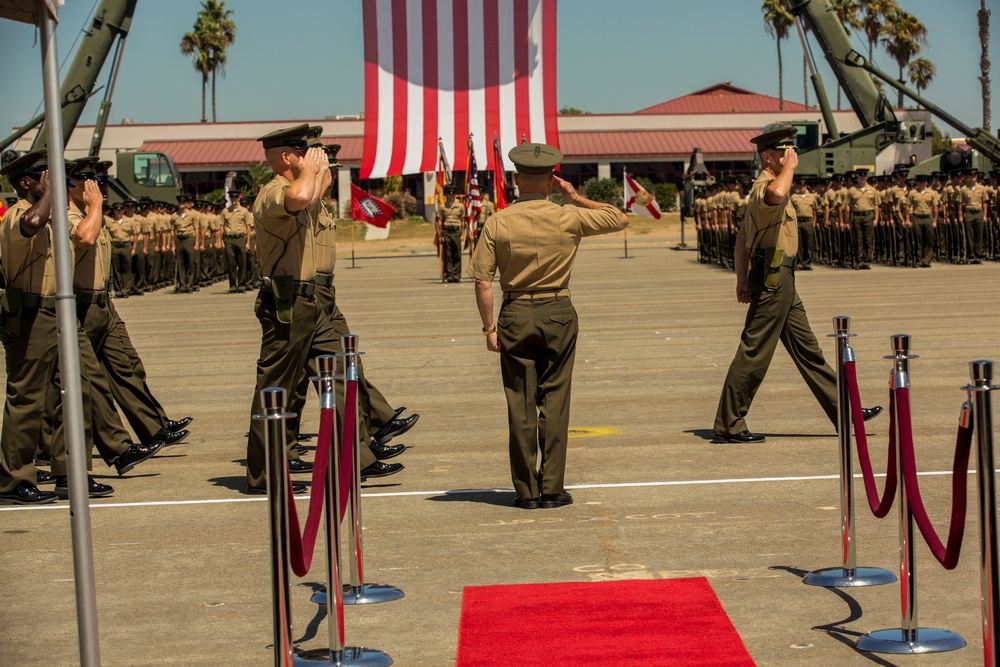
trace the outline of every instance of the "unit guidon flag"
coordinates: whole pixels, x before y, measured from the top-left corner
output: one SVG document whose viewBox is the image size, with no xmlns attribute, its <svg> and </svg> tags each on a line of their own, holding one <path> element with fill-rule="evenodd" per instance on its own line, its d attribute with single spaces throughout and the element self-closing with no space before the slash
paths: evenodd
<svg viewBox="0 0 1000 667">
<path fill-rule="evenodd" d="M 439 136 L 446 153 L 455 157 L 454 170 L 467 169 L 466 137 L 474 135 L 476 153 L 488 160 L 483 169 L 494 168 L 489 142 L 496 133 L 504 151 L 517 145 L 522 135 L 531 141 L 558 146 L 556 86 L 556 0 L 363 0 L 365 65 L 365 130 L 360 179 L 436 171 Z"/>
</svg>

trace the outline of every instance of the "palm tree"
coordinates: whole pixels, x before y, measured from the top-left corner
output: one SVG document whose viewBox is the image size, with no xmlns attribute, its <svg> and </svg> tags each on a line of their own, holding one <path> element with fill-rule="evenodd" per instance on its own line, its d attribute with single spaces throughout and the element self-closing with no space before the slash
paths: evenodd
<svg viewBox="0 0 1000 667">
<path fill-rule="evenodd" d="M 766 33 L 776 38 L 778 57 L 779 92 L 779 110 L 783 110 L 783 70 L 781 54 L 781 41 L 787 38 L 793 21 L 791 13 L 786 9 L 781 0 L 764 0 L 761 8 L 764 15 Z"/>
<path fill-rule="evenodd" d="M 862 29 L 862 21 L 860 16 L 861 6 L 859 0 L 831 0 L 830 6 L 838 17 L 848 35 L 853 31 Z M 838 78 L 837 87 L 837 110 L 841 110 L 841 98 L 842 90 Z"/>
<path fill-rule="evenodd" d="M 206 25 L 200 19 L 196 22 L 193 30 L 184 34 L 180 43 L 181 52 L 192 57 L 194 69 L 202 75 L 202 113 L 201 122 L 207 122 L 206 111 L 206 89 L 210 74 L 213 70 L 210 42 L 210 35 Z"/>
<path fill-rule="evenodd" d="M 896 0 L 861 0 L 862 7 L 864 14 L 860 21 L 868 42 L 868 59 L 870 63 L 873 59 L 874 47 L 886 32 L 886 19 L 899 10 Z"/>
<path fill-rule="evenodd" d="M 217 74 L 225 75 L 225 66 L 227 62 L 226 52 L 235 40 L 236 32 L 236 27 L 234 22 L 231 18 L 233 11 L 225 7 L 225 2 L 221 0 L 205 0 L 202 4 L 202 9 L 199 15 L 204 18 L 210 28 L 212 59 L 212 120 L 216 123 L 216 78 Z"/>
<path fill-rule="evenodd" d="M 899 82 L 904 82 L 903 69 L 920 50 L 921 45 L 926 43 L 927 29 L 916 16 L 901 10 L 897 10 L 887 17 L 883 44 L 887 52 L 896 62 L 899 68 Z M 901 108 L 903 104 L 903 93 L 899 90 L 897 106 Z"/>
<path fill-rule="evenodd" d="M 936 69 L 933 63 L 925 58 L 916 58 L 909 63 L 907 70 L 909 79 L 913 84 L 917 91 L 918 95 L 924 90 L 933 79 L 936 73 Z"/>
<path fill-rule="evenodd" d="M 983 102 L 983 128 L 990 133 L 991 121 L 991 98 L 989 73 L 990 69 L 990 62 L 988 53 L 989 35 L 989 21 L 991 12 L 987 9 L 985 0 L 981 0 L 981 8 L 977 12 L 981 50 L 980 66 L 981 72 L 980 78 Z"/>
<path fill-rule="evenodd" d="M 274 174 L 269 165 L 264 162 L 254 162 L 249 165 L 247 172 L 243 177 L 243 181 L 251 190 L 250 194 L 256 195 L 263 185 L 264 185 L 273 178 Z"/>
</svg>

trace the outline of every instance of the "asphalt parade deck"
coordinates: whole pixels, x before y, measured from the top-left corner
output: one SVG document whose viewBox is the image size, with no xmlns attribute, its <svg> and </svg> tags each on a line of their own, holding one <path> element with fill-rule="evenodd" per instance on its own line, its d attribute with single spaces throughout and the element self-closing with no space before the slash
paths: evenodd
<svg viewBox="0 0 1000 667">
<path fill-rule="evenodd" d="M 466 585 L 706 576 L 759 665 L 982 665 L 975 483 L 970 483 L 970 512 L 961 562 L 951 573 L 939 567 L 916 537 L 920 624 L 960 632 L 970 645 L 953 653 L 902 657 L 865 655 L 851 648 L 858 634 L 900 625 L 899 585 L 843 590 L 808 587 L 799 580 L 805 571 L 840 565 L 837 436 L 781 348 L 748 418 L 750 428 L 767 434 L 767 443 L 755 446 L 709 444 L 719 392 L 739 337 L 746 307 L 736 303 L 732 273 L 696 264 L 694 252 L 676 250 L 664 241 L 630 238 L 628 261 L 614 237 L 583 243 L 571 285 L 580 320 L 567 480 L 577 502 L 560 510 L 515 510 L 506 453 L 506 414 L 497 357 L 485 350 L 471 283 L 441 285 L 433 255 L 362 258 L 354 270 L 341 258 L 337 278 L 339 303 L 359 338 L 368 374 L 392 402 L 422 414 L 418 426 L 398 440 L 411 447 L 401 458 L 405 472 L 363 485 L 367 581 L 400 586 L 407 595 L 401 601 L 346 609 L 347 643 L 384 649 L 400 666 L 454 665 L 462 587 Z M 269 665 L 272 639 L 266 507 L 263 499 L 245 496 L 242 463 L 259 338 L 252 295 L 229 295 L 221 282 L 190 296 L 159 292 L 116 302 L 149 373 L 151 386 L 172 417 L 195 416 L 190 437 L 120 479 L 96 462 L 98 477 L 115 485 L 115 496 L 92 502 L 101 651 L 105 665 Z M 930 271 L 876 267 L 867 272 L 819 268 L 797 276 L 798 288 L 828 359 L 833 358 L 832 317 L 850 315 L 864 402 L 887 405 L 889 335 L 902 332 L 913 336 L 912 396 L 919 470 L 950 471 L 959 409 L 971 359 L 1000 359 L 999 263 L 976 266 L 935 265 Z M 74 589 L 67 502 L 43 508 L 0 510 L 0 666 L 77 664 Z M 856 481 L 859 565 L 898 568 L 897 513 L 879 521 L 871 517 Z M 311 573 L 292 582 L 295 635 L 304 649 L 328 646 L 325 610 L 308 601 L 313 589 L 325 581 L 321 544 Z M 950 512 L 950 474 L 920 477 L 925 503 L 942 535 Z M 869 422 L 874 468 L 884 473 L 888 417 Z M 318 404 L 313 395 L 306 413 L 306 431 L 316 431 Z M 524 633 L 545 633 L 526 618 Z M 538 664 L 559 665 L 554 655 Z"/>
</svg>

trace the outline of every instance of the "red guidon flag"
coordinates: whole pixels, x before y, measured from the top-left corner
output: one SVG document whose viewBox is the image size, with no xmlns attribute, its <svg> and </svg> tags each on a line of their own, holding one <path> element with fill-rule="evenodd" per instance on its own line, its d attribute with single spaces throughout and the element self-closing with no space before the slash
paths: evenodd
<svg viewBox="0 0 1000 667">
<path fill-rule="evenodd" d="M 641 215 L 657 219 L 661 219 L 661 212 L 657 203 L 652 195 L 638 184 L 624 171 L 624 194 L 623 199 L 625 203 L 625 210 Z"/>
<path fill-rule="evenodd" d="M 437 137 L 441 138 L 443 149 L 457 160 L 451 167 L 461 172 L 467 168 L 466 137 L 474 135 L 476 155 L 486 156 L 487 164 L 478 166 L 489 171 L 494 165 L 488 140 L 496 133 L 505 152 L 516 145 L 522 135 L 528 140 L 558 146 L 556 83 L 556 0 L 363 0 L 365 73 L 364 78 L 364 141 L 360 173 L 361 179 L 435 171 L 438 154 Z"/>
<path fill-rule="evenodd" d="M 351 210 L 351 220 L 359 220 L 380 228 L 385 228 L 396 211 L 394 207 L 362 190 L 352 183 L 351 188 L 352 197 Z"/>
</svg>

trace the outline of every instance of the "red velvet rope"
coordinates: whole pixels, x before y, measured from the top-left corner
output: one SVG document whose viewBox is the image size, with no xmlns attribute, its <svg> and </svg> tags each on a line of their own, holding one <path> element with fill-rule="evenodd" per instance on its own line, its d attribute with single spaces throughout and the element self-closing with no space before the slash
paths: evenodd
<svg viewBox="0 0 1000 667">
<path fill-rule="evenodd" d="M 341 440 L 340 475 L 340 520 L 342 523 L 347 507 L 350 488 L 353 477 L 356 422 L 358 381 L 352 380 L 346 383 L 344 416 L 344 422 Z"/>
<path fill-rule="evenodd" d="M 292 571 L 299 577 L 305 576 L 310 569 L 325 498 L 325 479 L 329 462 L 330 444 L 333 433 L 334 409 L 326 408 L 320 411 L 320 425 L 313 471 L 308 513 L 304 532 L 300 532 L 297 508 L 294 499 L 290 474 L 287 477 L 286 492 L 289 506 L 290 560 Z"/>
<path fill-rule="evenodd" d="M 880 518 L 886 517 L 893 505 L 897 486 L 895 427 L 893 421 L 895 413 L 893 392 L 890 390 L 889 407 L 890 422 L 889 429 L 889 443 L 886 482 L 883 496 L 879 498 L 871 463 L 856 370 L 856 362 L 852 361 L 844 363 L 845 374 L 849 392 L 849 400 L 857 443 L 858 457 L 868 503 L 871 510 L 875 517 Z"/>
<path fill-rule="evenodd" d="M 954 569 L 958 562 L 964 533 L 967 503 L 968 466 L 973 432 L 972 428 L 959 425 L 953 466 L 952 487 L 952 508 L 947 547 L 939 539 L 925 510 L 919 490 L 915 459 L 908 388 L 896 389 L 899 395 L 898 401 L 901 459 L 907 499 L 914 519 L 932 553 L 945 569 Z"/>
</svg>

